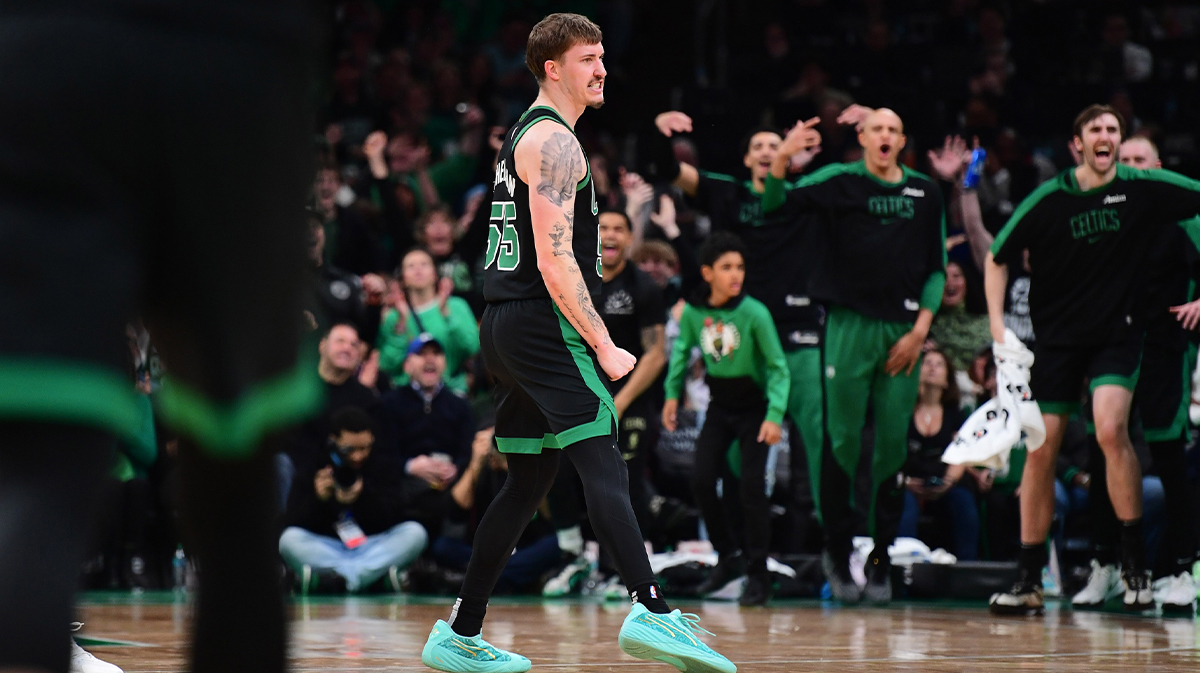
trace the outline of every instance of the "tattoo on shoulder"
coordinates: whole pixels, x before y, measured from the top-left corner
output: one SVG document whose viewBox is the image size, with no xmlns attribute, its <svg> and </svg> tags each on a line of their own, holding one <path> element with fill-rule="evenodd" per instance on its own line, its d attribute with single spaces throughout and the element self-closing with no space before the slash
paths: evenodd
<svg viewBox="0 0 1200 673">
<path fill-rule="evenodd" d="M 577 142 L 573 136 L 564 132 L 556 132 L 542 145 L 541 152 L 542 158 L 540 170 L 541 182 L 536 191 L 559 207 L 574 196 L 577 183 L 583 164 L 582 158 Z"/>
</svg>

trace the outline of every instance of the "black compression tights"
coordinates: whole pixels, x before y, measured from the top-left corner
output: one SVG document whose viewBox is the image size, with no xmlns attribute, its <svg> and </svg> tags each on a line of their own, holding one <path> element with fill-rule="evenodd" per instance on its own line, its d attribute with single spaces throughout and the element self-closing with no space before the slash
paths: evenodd
<svg viewBox="0 0 1200 673">
<path fill-rule="evenodd" d="M 557 450 L 544 450 L 540 455 L 508 454 L 508 476 L 503 487 L 488 509 L 480 523 L 474 539 L 472 554 L 451 623 L 457 634 L 472 636 L 479 633 L 488 599 L 521 534 L 555 481 L 560 455 Z M 654 582 L 640 531 L 629 500 L 627 469 L 611 435 L 582 440 L 564 449 L 581 477 L 589 519 L 602 547 L 610 553 L 625 585 L 631 588 Z"/>
</svg>

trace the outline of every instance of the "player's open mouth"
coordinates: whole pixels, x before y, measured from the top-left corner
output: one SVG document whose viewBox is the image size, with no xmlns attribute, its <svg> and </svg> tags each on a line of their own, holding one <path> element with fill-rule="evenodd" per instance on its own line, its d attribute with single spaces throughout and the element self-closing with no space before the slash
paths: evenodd
<svg viewBox="0 0 1200 673">
<path fill-rule="evenodd" d="M 603 88 L 603 80 L 600 80 L 589 84 L 588 89 L 594 92 L 602 92 Z"/>
<path fill-rule="evenodd" d="M 879 152 L 882 158 L 886 158 L 890 155 L 891 145 L 886 143 L 880 146 Z"/>
<path fill-rule="evenodd" d="M 1112 147 L 1108 145 L 1100 145 L 1095 148 L 1095 156 L 1098 158 L 1110 158 L 1112 155 Z"/>
</svg>

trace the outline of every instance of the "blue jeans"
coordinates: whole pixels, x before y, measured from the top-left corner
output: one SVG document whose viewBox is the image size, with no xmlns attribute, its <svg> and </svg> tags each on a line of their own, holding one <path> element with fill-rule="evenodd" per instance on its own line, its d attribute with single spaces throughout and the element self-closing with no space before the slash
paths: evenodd
<svg viewBox="0 0 1200 673">
<path fill-rule="evenodd" d="M 554 568 L 562 558 L 556 535 L 551 534 L 544 537 L 525 547 L 517 549 L 509 558 L 500 576 L 496 587 L 507 590 L 518 590 L 535 582 L 546 572 Z M 443 567 L 461 570 L 467 567 L 472 551 L 472 545 L 462 540 L 442 536 L 434 541 L 431 550 L 434 560 Z"/>
<path fill-rule="evenodd" d="M 428 543 L 428 536 L 423 526 L 416 522 L 409 521 L 397 525 L 385 532 L 369 536 L 363 544 L 352 550 L 346 548 L 339 538 L 316 534 L 298 527 L 288 527 L 281 536 L 279 543 L 280 554 L 293 570 L 300 572 L 304 565 L 333 571 L 345 578 L 348 591 L 355 592 L 363 590 L 385 574 L 391 566 L 406 567 L 420 555 Z"/>
<path fill-rule="evenodd" d="M 949 517 L 952 539 L 952 551 L 959 560 L 966 561 L 977 560 L 978 556 L 980 525 L 977 505 L 974 494 L 964 487 L 957 486 L 950 488 L 940 499 L 926 501 L 925 506 L 927 511 L 938 518 Z M 920 511 L 917 497 L 910 491 L 904 490 L 904 507 L 898 529 L 898 535 L 916 538 Z"/>
<path fill-rule="evenodd" d="M 1161 480 L 1156 476 L 1144 476 L 1142 481 L 1143 497 L 1143 511 L 1142 520 L 1147 567 L 1153 568 L 1164 529 L 1164 518 L 1165 496 Z M 1074 513 L 1084 512 L 1088 510 L 1088 490 L 1077 486 L 1068 487 L 1056 479 L 1055 484 L 1055 523 L 1054 533 L 1057 545 L 1062 548 L 1062 531 L 1067 517 Z"/>
<path fill-rule="evenodd" d="M 281 452 L 276 455 L 276 468 L 277 478 L 281 500 L 280 512 L 286 512 L 291 487 L 294 480 L 296 469 L 293 461 L 287 453 Z"/>
</svg>

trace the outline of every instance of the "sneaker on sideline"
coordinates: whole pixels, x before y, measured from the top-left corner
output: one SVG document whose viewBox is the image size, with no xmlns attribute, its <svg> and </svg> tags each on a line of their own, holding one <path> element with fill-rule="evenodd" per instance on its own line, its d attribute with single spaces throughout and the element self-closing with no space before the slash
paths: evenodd
<svg viewBox="0 0 1200 673">
<path fill-rule="evenodd" d="M 1086 586 L 1075 594 L 1071 600 L 1073 607 L 1077 609 L 1095 609 L 1100 608 L 1108 601 L 1123 595 L 1126 589 L 1121 579 L 1119 566 L 1111 564 L 1101 565 L 1095 558 L 1091 562 L 1091 569 Z"/>
</svg>

